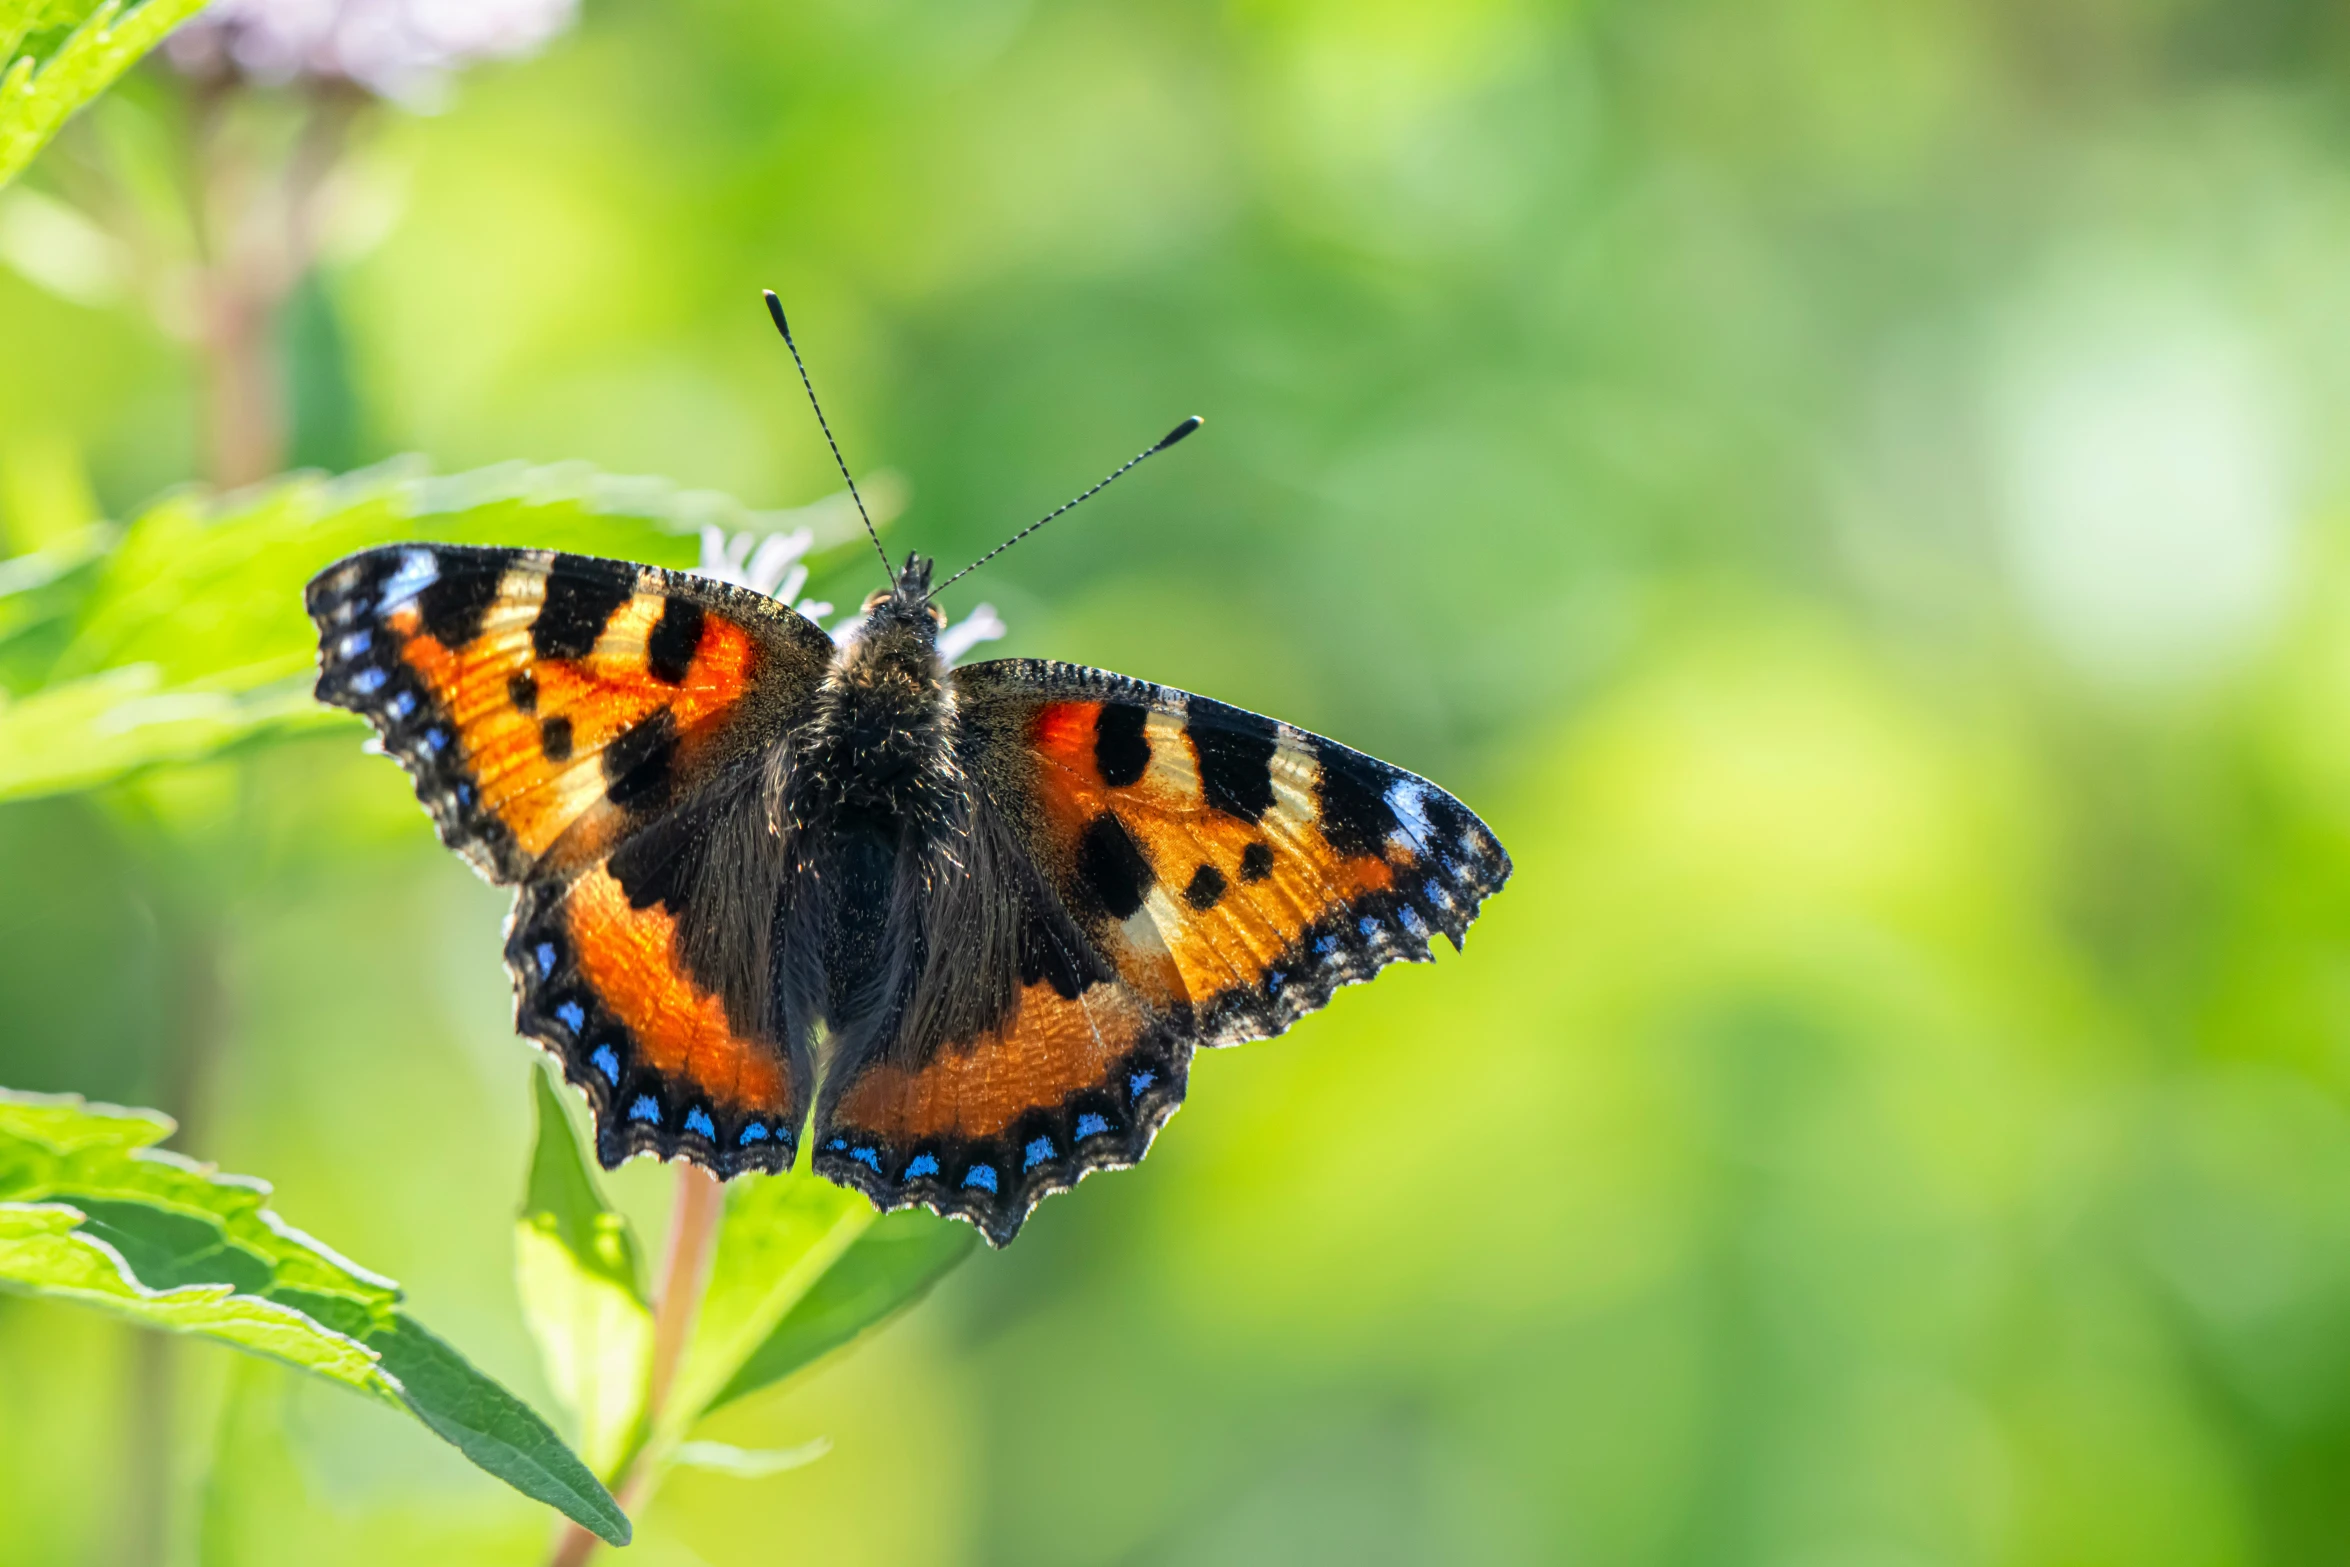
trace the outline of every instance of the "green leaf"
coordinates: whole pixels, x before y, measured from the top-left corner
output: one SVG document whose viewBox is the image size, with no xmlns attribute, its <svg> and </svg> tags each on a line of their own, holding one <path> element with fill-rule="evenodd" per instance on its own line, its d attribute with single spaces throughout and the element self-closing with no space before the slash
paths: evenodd
<svg viewBox="0 0 2350 1567">
<path fill-rule="evenodd" d="M 19 697 L 0 708 L 0 801 L 93 787 L 153 766 L 197 760 L 242 742 L 338 725 L 357 731 L 360 721 L 312 703 L 316 634 L 303 608 L 302 588 L 318 570 L 354 550 L 398 540 L 525 545 L 683 566 L 699 557 L 694 535 L 705 525 L 735 532 L 809 526 L 825 549 L 854 539 L 855 512 L 827 501 L 791 512 L 755 514 L 721 495 L 678 491 L 658 481 L 615 478 L 578 466 L 534 468 L 516 464 L 436 480 L 403 462 L 334 480 L 300 475 L 214 502 L 192 491 L 163 500 L 132 523 L 94 569 L 76 555 L 0 577 L 0 622 L 55 623 L 58 579 L 72 570 L 71 624 L 37 687 L 11 672 Z M 18 610 L 14 601 L 43 591 L 51 598 Z"/>
<path fill-rule="evenodd" d="M 203 1335 L 289 1364 L 408 1411 L 482 1468 L 617 1544 L 629 1538 L 629 1523 L 603 1486 L 533 1411 L 399 1309 L 399 1288 L 291 1227 L 266 1206 L 269 1187 L 253 1179 L 225 1175 L 154 1146 L 173 1130 L 159 1114 L 0 1090 L 0 1288 L 95 1306 L 153 1328 Z"/>
<path fill-rule="evenodd" d="M 48 795 L 101 785 L 161 764 L 202 760 L 249 740 L 331 726 L 337 717 L 312 701 L 311 680 L 298 675 L 247 691 L 167 686 L 158 666 L 140 663 L 57 685 L 14 701 L 0 691 L 0 800 Z"/>
<path fill-rule="evenodd" d="M 453 1348 L 402 1313 L 391 1331 L 370 1334 L 367 1345 L 381 1355 L 384 1370 L 396 1379 L 410 1411 L 479 1466 L 525 1494 L 554 1507 L 612 1544 L 627 1545 L 632 1533 L 628 1518 L 598 1479 L 529 1406 L 477 1370 Z"/>
<path fill-rule="evenodd" d="M 762 1478 L 805 1466 L 825 1456 L 831 1449 L 831 1439 L 820 1437 L 794 1448 L 775 1450 L 755 1450 L 713 1441 L 689 1441 L 680 1445 L 670 1457 L 674 1464 L 742 1478 Z"/>
<path fill-rule="evenodd" d="M 830 1269 L 805 1293 L 708 1406 L 714 1409 L 779 1381 L 875 1327 L 916 1301 L 974 1250 L 979 1237 L 970 1226 L 912 1208 L 885 1215 L 865 1230 Z"/>
<path fill-rule="evenodd" d="M 97 567 L 119 536 L 119 530 L 101 523 L 77 529 L 29 552 L 0 561 L 0 694 L 37 687 L 72 636 L 73 620 L 98 575 Z"/>
<path fill-rule="evenodd" d="M 555 1392 L 579 1420 L 581 1454 L 599 1475 L 611 1481 L 639 1438 L 649 1394 L 655 1323 L 644 1296 L 638 1246 L 626 1219 L 607 1205 L 599 1191 L 550 1072 L 543 1067 L 534 1076 L 538 1132 L 524 1207 L 517 1228 L 517 1276 L 521 1302 Z"/>
<path fill-rule="evenodd" d="M 0 141 L 0 186 L 21 172 L 73 114 L 101 94 L 176 27 L 200 10 L 207 0 L 150 0 L 125 15 L 119 0 L 91 6 L 51 0 L 0 0 Z M 44 61 L 18 52 L 29 36 L 78 23 Z"/>
<path fill-rule="evenodd" d="M 148 1327 L 199 1334 L 284 1361 L 372 1396 L 395 1397 L 379 1372 L 377 1356 L 365 1346 L 274 1300 L 237 1294 L 233 1284 L 184 1285 L 166 1290 L 150 1289 L 135 1279 L 119 1252 L 80 1230 L 86 1215 L 64 1203 L 0 1203 L 0 1288 L 52 1297 L 107 1310 Z"/>
<path fill-rule="evenodd" d="M 876 1220 L 868 1200 L 803 1171 L 773 1176 L 747 1175 L 728 1183 L 726 1208 L 705 1294 L 653 1443 L 656 1460 L 672 1451 L 782 1322 Z"/>
</svg>

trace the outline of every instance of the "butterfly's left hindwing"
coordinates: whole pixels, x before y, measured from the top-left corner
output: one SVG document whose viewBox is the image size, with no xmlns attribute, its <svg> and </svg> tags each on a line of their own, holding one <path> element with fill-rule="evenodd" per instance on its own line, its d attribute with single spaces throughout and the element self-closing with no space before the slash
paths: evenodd
<svg viewBox="0 0 2350 1567">
<path fill-rule="evenodd" d="M 762 939 L 772 907 L 739 919 L 745 885 L 779 886 L 757 782 L 763 748 L 804 711 L 832 650 L 821 630 L 767 597 L 663 569 L 538 551 L 406 544 L 361 553 L 327 568 L 310 585 L 306 601 L 321 634 L 319 698 L 363 714 L 406 768 L 444 840 L 493 882 L 520 884 L 505 955 L 517 989 L 518 1028 L 554 1053 L 595 1109 L 599 1157 L 609 1167 L 636 1151 L 688 1155 L 722 1173 L 790 1165 L 812 1078 L 803 1051 L 772 1035 Z"/>
<path fill-rule="evenodd" d="M 919 1202 L 973 1219 L 997 1245 L 1009 1240 L 1038 1201 L 1093 1170 L 1135 1164 L 1184 1095 L 1191 1049 L 1271 1036 L 1394 960 L 1427 961 L 1434 936 L 1459 944 L 1483 901 L 1508 878 L 1509 857 L 1475 813 L 1428 781 L 1322 738 L 1207 699 L 1077 666 L 1005 660 L 955 672 L 956 716 L 976 835 L 1005 834 L 1046 902 L 1022 911 L 1017 983 L 1000 1022 L 968 1038 L 902 1042 L 827 1089 L 819 1106 L 815 1166 L 887 1207 Z"/>
</svg>

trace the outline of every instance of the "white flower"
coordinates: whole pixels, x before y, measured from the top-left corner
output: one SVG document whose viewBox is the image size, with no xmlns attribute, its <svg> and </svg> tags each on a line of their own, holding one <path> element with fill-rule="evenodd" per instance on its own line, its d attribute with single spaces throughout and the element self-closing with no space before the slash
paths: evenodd
<svg viewBox="0 0 2350 1567">
<path fill-rule="evenodd" d="M 974 608 L 964 620 L 943 628 L 937 641 L 941 657 L 950 665 L 959 661 L 980 643 L 1001 639 L 1008 630 L 991 603 L 984 602 Z"/>
<path fill-rule="evenodd" d="M 277 85 L 301 77 L 348 80 L 378 95 L 418 106 L 428 106 L 440 93 L 449 74 L 483 60 L 527 56 L 575 22 L 578 0 L 215 0 L 210 7 L 172 35 L 166 47 L 173 64 L 193 74 L 233 73 Z"/>
<path fill-rule="evenodd" d="M 749 589 L 788 604 L 820 627 L 835 608 L 830 602 L 797 598 L 810 573 L 802 559 L 814 542 L 813 530 L 806 528 L 764 535 L 742 532 L 730 535 L 714 525 L 701 529 L 701 556 L 695 574 Z M 951 666 L 980 643 L 1001 639 L 1008 631 L 991 603 L 982 603 L 961 621 L 942 628 L 938 640 L 940 655 Z M 863 623 L 863 614 L 854 612 L 826 630 L 837 645 L 853 642 Z"/>
</svg>

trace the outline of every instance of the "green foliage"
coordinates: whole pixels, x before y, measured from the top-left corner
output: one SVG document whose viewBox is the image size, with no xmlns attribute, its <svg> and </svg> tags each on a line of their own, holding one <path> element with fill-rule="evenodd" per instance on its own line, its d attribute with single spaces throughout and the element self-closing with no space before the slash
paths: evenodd
<svg viewBox="0 0 2350 1567">
<path fill-rule="evenodd" d="M 942 1221 L 922 1210 L 905 1210 L 882 1216 L 867 1227 L 784 1314 L 768 1337 L 750 1354 L 708 1405 L 712 1410 L 778 1382 L 866 1332 L 916 1300 L 971 1253 L 979 1239 L 969 1225 Z"/>
<path fill-rule="evenodd" d="M 0 568 L 0 801 L 92 788 L 160 764 L 192 762 L 246 742 L 336 726 L 358 733 L 359 721 L 311 701 L 317 638 L 303 608 L 302 589 L 314 572 L 351 551 L 398 540 L 534 545 L 674 565 L 692 564 L 698 528 L 771 529 L 802 520 L 802 514 L 754 514 L 723 496 L 679 491 L 657 481 L 615 478 L 576 466 L 536 468 L 515 464 L 439 479 L 396 464 L 335 480 L 305 474 L 216 501 L 194 490 L 167 496 L 120 532 L 91 528 Z M 819 545 L 837 544 L 855 524 L 811 507 L 825 526 Z"/>
<path fill-rule="evenodd" d="M 148 0 L 126 14 L 121 0 L 0 0 L 0 187 L 20 173 L 72 115 L 100 95 L 175 28 L 202 9 L 207 0 Z"/>
<path fill-rule="evenodd" d="M 605 1201 L 550 1069 L 534 1073 L 538 1134 L 520 1228 L 518 1268 L 525 1313 L 557 1392 L 580 1423 L 582 1449 L 601 1474 L 615 1483 L 632 1461 L 657 1471 L 675 1464 L 754 1479 L 800 1466 L 823 1455 L 823 1441 L 776 1452 L 685 1437 L 712 1410 L 779 1382 L 905 1309 L 970 1252 L 978 1237 L 968 1226 L 914 1210 L 878 1219 L 867 1201 L 803 1171 L 779 1177 L 748 1176 L 731 1183 L 716 1250 L 687 1351 L 662 1410 L 646 1408 L 653 1349 L 653 1319 L 641 1284 L 638 1247 L 626 1220 Z"/>
<path fill-rule="evenodd" d="M 637 1243 L 625 1219 L 606 1203 L 588 1166 L 549 1069 L 533 1072 L 537 1137 L 516 1245 L 517 1284 L 524 1312 L 557 1396 L 578 1421 L 580 1452 L 600 1476 L 613 1483 L 640 1436 L 650 1384 L 654 1339 L 653 1315 L 644 1293 Z"/>
<path fill-rule="evenodd" d="M 0 1090 L 0 1288 L 97 1307 L 149 1327 L 212 1338 L 323 1377 L 412 1414 L 488 1472 L 618 1544 L 630 1538 L 629 1522 L 597 1480 L 529 1408 L 401 1310 L 398 1286 L 349 1262 L 277 1218 L 264 1204 L 270 1189 L 255 1180 L 218 1174 L 154 1146 L 173 1131 L 168 1118 Z"/>
</svg>

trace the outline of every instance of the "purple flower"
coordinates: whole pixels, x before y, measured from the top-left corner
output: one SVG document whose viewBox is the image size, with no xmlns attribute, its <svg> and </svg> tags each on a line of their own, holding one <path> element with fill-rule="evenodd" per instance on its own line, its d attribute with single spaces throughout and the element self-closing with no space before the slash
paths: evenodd
<svg viewBox="0 0 2350 1567">
<path fill-rule="evenodd" d="M 430 106 L 452 73 L 484 60 L 515 58 L 533 53 L 575 21 L 578 0 L 217 0 L 171 36 L 165 48 L 174 65 L 193 75 L 237 75 L 274 86 L 302 78 L 349 81 L 377 95 L 417 106 Z"/>
</svg>

